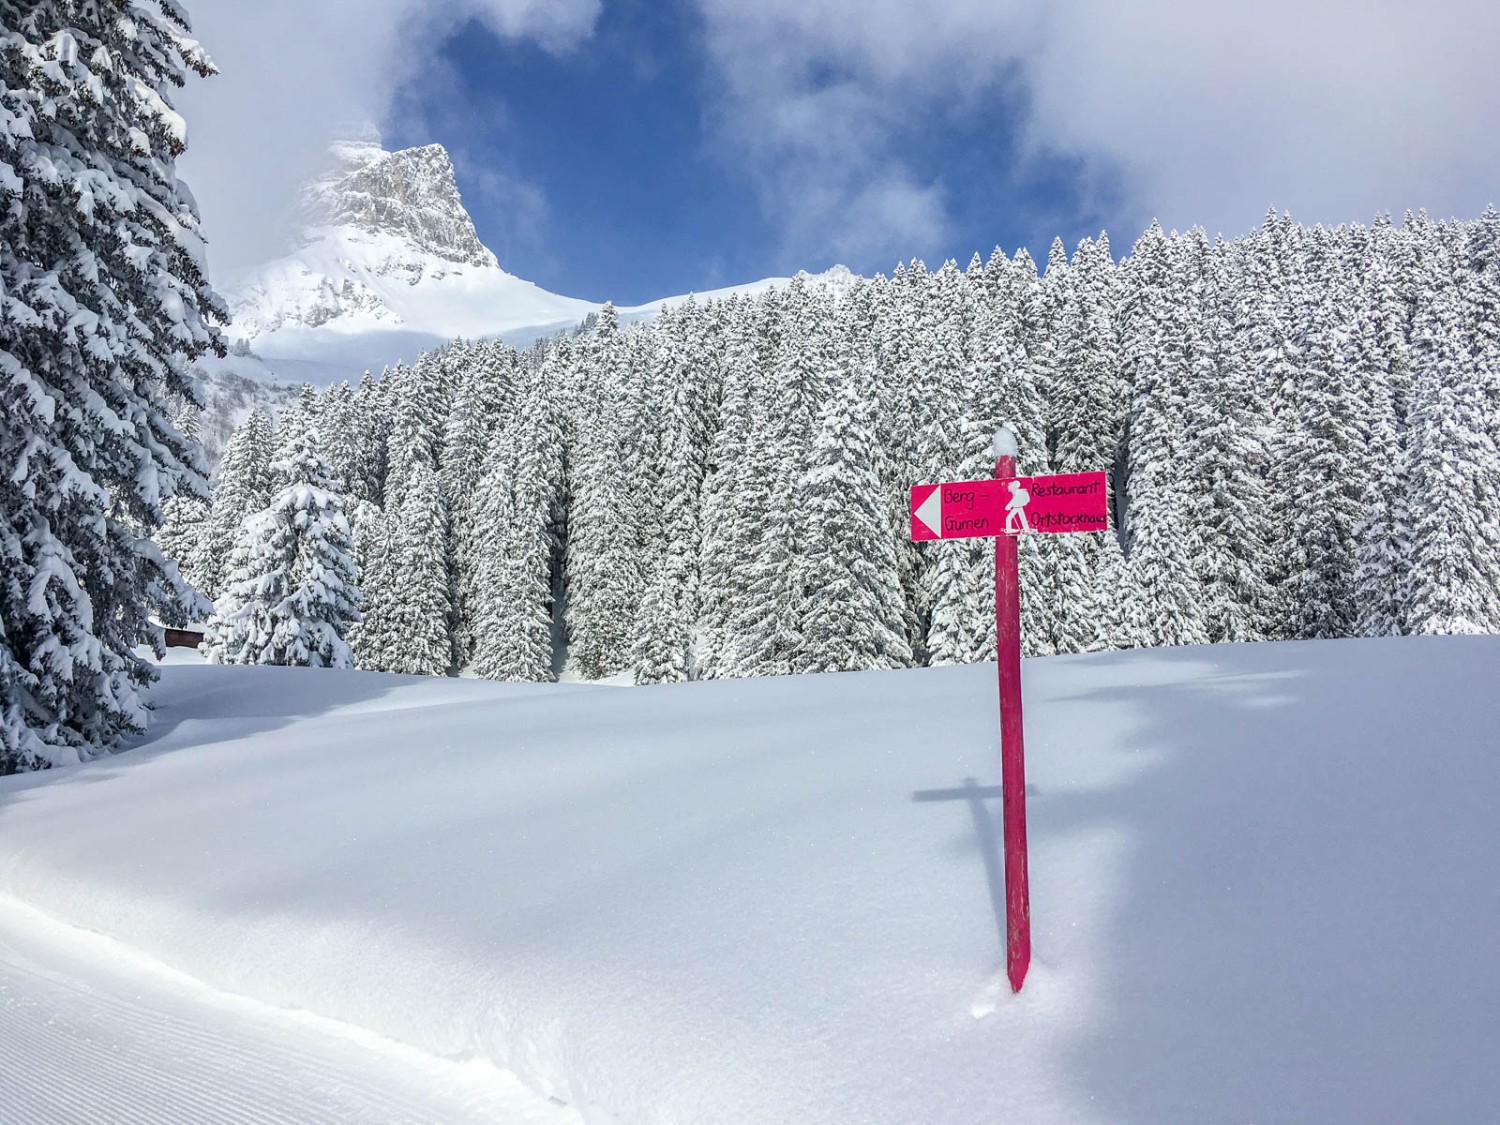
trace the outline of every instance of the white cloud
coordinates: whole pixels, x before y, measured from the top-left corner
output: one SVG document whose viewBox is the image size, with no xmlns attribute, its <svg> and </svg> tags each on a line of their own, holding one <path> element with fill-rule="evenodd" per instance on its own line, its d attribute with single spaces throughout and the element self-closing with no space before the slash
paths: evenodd
<svg viewBox="0 0 1500 1125">
<path fill-rule="evenodd" d="M 767 0 L 753 5 L 731 0 L 700 0 L 710 58 L 722 78 L 722 96 L 709 106 L 724 158 L 752 178 L 765 208 L 784 233 L 783 257 L 798 264 L 820 265 L 824 254 L 848 259 L 856 264 L 907 256 L 940 241 L 949 229 L 940 170 L 916 168 L 892 150 L 891 137 L 918 124 L 937 95 L 975 102 L 1003 87 L 1013 74 L 1012 55 L 1033 23 L 1023 4 L 998 0 L 945 4 L 934 12 L 899 0 Z M 1012 31 L 1003 42 L 994 42 L 993 29 L 1004 24 Z"/>
<path fill-rule="evenodd" d="M 289 233 L 285 226 L 289 202 L 298 184 L 321 163 L 328 142 L 352 123 L 383 121 L 401 84 L 433 69 L 444 38 L 471 18 L 480 20 L 504 38 L 533 40 L 551 51 L 566 51 L 593 32 L 600 0 L 341 0 L 187 0 L 194 31 L 221 71 L 209 80 L 192 80 L 173 99 L 190 124 L 189 151 L 180 163 L 180 174 L 190 185 L 202 210 L 214 277 L 283 252 Z"/>
<path fill-rule="evenodd" d="M 1114 158 L 1125 166 L 1141 207 L 1171 225 L 1244 230 L 1272 203 L 1307 221 L 1334 223 L 1372 218 L 1376 211 L 1426 207 L 1438 214 L 1478 214 L 1500 182 L 1500 148 L 1494 145 L 1492 124 L 1500 107 L 1500 83 L 1493 64 L 1494 43 L 1500 42 L 1500 8 L 1490 2 L 1438 2 L 1416 5 L 1369 0 L 1261 0 L 1253 5 L 1112 4 L 1105 0 L 1071 0 L 1057 5 L 1033 83 L 1036 99 L 1032 128 L 1039 141 Z"/>
<path fill-rule="evenodd" d="M 1500 151 L 1491 134 L 1500 106 L 1493 45 L 1500 41 L 1500 7 L 1491 0 L 1432 0 L 1420 5 L 1383 0 L 1259 0 L 1255 4 L 1194 0 L 957 0 L 925 6 L 901 0 L 699 0 L 709 54 L 723 85 L 712 114 L 727 158 L 746 168 L 770 213 L 780 218 L 790 253 L 810 260 L 843 247 L 890 248 L 892 258 L 921 252 L 949 228 L 943 168 L 918 166 L 901 152 L 898 141 L 944 113 L 994 121 L 996 130 L 1018 129 L 1023 161 L 1061 155 L 1078 160 L 1086 183 L 1121 181 L 1126 194 L 1110 218 L 1118 242 L 1155 215 L 1166 225 L 1237 233 L 1254 226 L 1270 204 L 1309 222 L 1368 221 L 1377 211 L 1424 207 L 1437 214 L 1477 214 L 1500 185 Z M 903 185 L 912 207 L 870 205 L 880 185 Z M 994 185 L 996 213 L 1012 205 L 1005 185 Z"/>
</svg>

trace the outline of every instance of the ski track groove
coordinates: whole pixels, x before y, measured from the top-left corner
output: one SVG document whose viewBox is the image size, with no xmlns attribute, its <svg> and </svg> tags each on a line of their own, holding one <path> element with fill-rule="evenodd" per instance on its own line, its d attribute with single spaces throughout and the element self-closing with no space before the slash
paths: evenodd
<svg viewBox="0 0 1500 1125">
<path fill-rule="evenodd" d="M 382 1050 L 307 1023 L 297 1014 L 222 993 L 166 969 L 108 939 L 58 922 L 0 895 L 0 1120 L 6 1125 L 213 1125 L 243 1122 L 271 1125 L 329 1122 L 401 1125 L 437 1121 L 500 1121 L 554 1125 L 578 1122 L 576 1114 L 545 1101 L 502 1072 L 480 1078 L 450 1069 L 458 1065 L 405 1049 Z"/>
<path fill-rule="evenodd" d="M 234 1037 L 140 1005 L 77 982 L 60 979 L 59 974 L 28 969 L 23 965 L 16 965 L 18 974 L 46 983 L 87 1003 L 99 1019 L 127 1028 L 143 1040 L 169 1045 L 173 1061 L 217 1065 L 243 1057 L 242 1045 Z M 295 1120 L 291 1118 L 264 1118 L 259 1099 L 231 1082 L 219 1086 L 213 1101 L 203 1105 L 200 1098 L 188 1097 L 196 1091 L 178 1089 L 176 1093 L 184 1115 L 191 1111 L 191 1119 L 211 1119 L 215 1110 L 226 1120 L 247 1120 L 262 1111 L 262 1120 Z M 306 1052 L 288 1050 L 278 1071 L 337 1087 L 339 1071 Z M 149 1068 L 128 1072 L 142 1096 L 152 1089 L 169 1094 L 174 1088 Z M 109 1054 L 91 1053 L 89 1064 L 97 1070 L 117 1069 L 120 1062 Z M 89 1114 L 88 1118 L 103 1121 L 121 1119 L 118 1113 L 106 1115 Z M 191 1042 L 194 1050 L 183 1053 L 180 1044 Z M 143 1101 L 159 1104 L 165 1099 L 142 1097 Z M 121 1052 L 119 1041 L 110 1044 L 114 1052 Z M 15 1042 L 24 1041 L 19 1034 L 8 1037 Z M 92 1036 L 83 1041 L 92 1047 Z"/>
</svg>

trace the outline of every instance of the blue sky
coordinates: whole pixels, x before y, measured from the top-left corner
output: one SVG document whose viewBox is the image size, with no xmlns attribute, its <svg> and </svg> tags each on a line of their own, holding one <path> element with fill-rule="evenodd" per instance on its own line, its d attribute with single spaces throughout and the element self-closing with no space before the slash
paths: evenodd
<svg viewBox="0 0 1500 1125">
<path fill-rule="evenodd" d="M 437 139 L 448 147 L 458 165 L 461 190 L 480 234 L 509 271 L 557 292 L 629 305 L 686 289 L 711 287 L 775 272 L 775 230 L 761 214 L 753 188 L 711 152 L 702 114 L 702 90 L 708 79 L 694 22 L 676 3 L 630 3 L 606 6 L 592 37 L 567 53 L 548 52 L 532 42 L 506 42 L 475 20 L 445 41 L 439 57 L 444 79 L 407 85 L 384 131 L 388 146 L 401 147 Z"/>
<path fill-rule="evenodd" d="M 375 122 L 391 147 L 440 142 L 450 149 L 479 232 L 509 271 L 567 295 L 629 303 L 840 263 L 867 274 L 914 256 L 931 263 L 1025 245 L 1040 260 L 1057 234 L 1069 245 L 1105 227 L 1119 255 L 1155 216 L 1168 228 L 1243 234 L 1273 205 L 1308 223 L 1369 222 L 1378 212 L 1425 208 L 1436 217 L 1473 217 L 1500 194 L 1500 149 L 1492 138 L 1500 97 L 1492 45 L 1500 39 L 1500 4 L 1480 0 L 1261 0 L 1250 6 L 1190 0 L 614 0 L 187 0 L 195 31 L 221 69 L 211 81 L 190 83 L 177 99 L 191 132 L 182 174 L 200 200 L 215 280 L 286 251 L 295 187 L 324 160 L 328 142 L 354 122 Z"/>
<path fill-rule="evenodd" d="M 456 157 L 461 189 L 481 237 L 509 271 L 564 294 L 628 304 L 841 262 L 858 272 L 889 271 L 901 258 L 945 259 L 1028 245 L 1041 258 L 1056 234 L 1069 243 L 1097 230 L 1106 217 L 1080 199 L 1071 162 L 1056 158 L 1038 161 L 1017 177 L 1014 95 L 997 95 L 973 105 L 945 107 L 891 130 L 887 143 L 942 190 L 948 216 L 941 229 L 913 239 L 900 230 L 860 248 L 823 245 L 817 238 L 788 241 L 777 197 L 766 198 L 715 128 L 718 78 L 706 53 L 704 26 L 695 9 L 678 1 L 607 3 L 591 36 L 570 51 L 551 52 L 530 41 L 508 42 L 474 19 L 444 40 L 435 68 L 403 89 L 384 130 L 388 148 L 442 141 Z"/>
</svg>

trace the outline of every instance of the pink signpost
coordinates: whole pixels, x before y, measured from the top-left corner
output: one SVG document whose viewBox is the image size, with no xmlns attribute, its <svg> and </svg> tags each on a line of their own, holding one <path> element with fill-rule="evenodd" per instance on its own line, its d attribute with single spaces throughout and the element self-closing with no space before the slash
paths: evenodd
<svg viewBox="0 0 1500 1125">
<path fill-rule="evenodd" d="M 1002 769 L 1002 800 L 1006 896 L 1007 974 L 1013 990 L 1020 992 L 1031 960 L 1026 822 L 1017 536 L 1028 533 L 1064 533 L 1108 530 L 1107 480 L 1105 472 L 1029 477 L 1015 476 L 1016 443 L 1011 429 L 1002 426 L 994 435 L 995 480 L 919 485 L 910 489 L 911 539 L 922 540 L 993 536 L 996 540 L 996 625 Z"/>
</svg>

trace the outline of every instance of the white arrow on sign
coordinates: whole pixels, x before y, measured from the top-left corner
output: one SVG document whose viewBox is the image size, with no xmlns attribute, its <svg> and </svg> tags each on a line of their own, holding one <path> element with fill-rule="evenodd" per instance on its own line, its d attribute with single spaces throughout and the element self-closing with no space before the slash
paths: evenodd
<svg viewBox="0 0 1500 1125">
<path fill-rule="evenodd" d="M 941 536 L 941 487 L 933 489 L 930 494 L 916 509 L 913 513 L 914 517 L 919 520 L 931 530 L 935 536 Z"/>
</svg>

